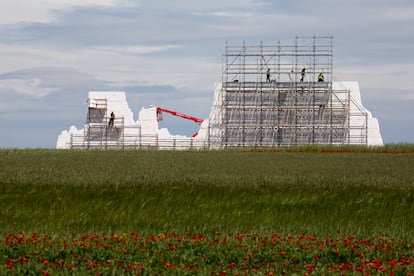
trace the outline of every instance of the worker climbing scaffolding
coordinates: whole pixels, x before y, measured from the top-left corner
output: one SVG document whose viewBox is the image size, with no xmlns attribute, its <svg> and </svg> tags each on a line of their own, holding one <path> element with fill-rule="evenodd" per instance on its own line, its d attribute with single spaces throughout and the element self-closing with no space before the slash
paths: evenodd
<svg viewBox="0 0 414 276">
<path fill-rule="evenodd" d="M 270 72 L 270 68 L 268 68 L 266 74 L 266 82 L 271 82 L 270 77 L 271 76 Z"/>
<path fill-rule="evenodd" d="M 115 116 L 114 112 L 111 112 L 109 121 L 108 126 L 114 126 L 114 122 Z"/>
<path fill-rule="evenodd" d="M 318 82 L 324 82 L 324 77 L 323 73 L 320 73 L 318 76 Z"/>
<path fill-rule="evenodd" d="M 305 77 L 305 73 L 306 69 L 304 67 L 301 72 L 301 77 L 300 81 L 303 82 Z"/>
</svg>

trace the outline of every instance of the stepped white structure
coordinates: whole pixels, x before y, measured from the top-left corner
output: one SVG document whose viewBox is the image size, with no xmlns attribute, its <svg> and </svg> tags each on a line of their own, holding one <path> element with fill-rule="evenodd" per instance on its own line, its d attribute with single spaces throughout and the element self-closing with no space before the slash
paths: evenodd
<svg viewBox="0 0 414 276">
<path fill-rule="evenodd" d="M 81 130 L 72 125 L 69 130 L 64 130 L 59 136 L 57 142 L 57 148 L 64 149 L 83 148 L 131 148 L 184 149 L 195 147 L 197 148 L 206 146 L 205 138 L 207 135 L 208 120 L 201 123 L 200 128 L 196 137 L 189 137 L 178 135 L 171 135 L 166 127 L 159 129 L 158 124 L 157 107 L 142 108 L 139 114 L 138 120 L 134 121 L 132 112 L 128 105 L 125 93 L 117 91 L 90 91 L 88 98 L 88 107 L 86 124 Z M 113 125 L 109 124 L 112 111 L 115 115 Z"/>
<path fill-rule="evenodd" d="M 332 37 L 320 37 L 300 38 L 296 37 L 294 46 L 283 46 L 279 44 L 275 46 L 246 46 L 226 46 L 223 62 L 222 81 L 215 84 L 214 97 L 209 118 L 195 121 L 201 122 L 198 134 L 193 137 L 171 135 L 166 127 L 159 129 L 158 123 L 160 109 L 156 107 L 142 108 L 135 122 L 124 92 L 89 91 L 87 118 L 84 128 L 78 129 L 73 126 L 68 130 L 62 131 L 57 140 L 57 148 L 141 148 L 174 149 L 240 147 L 257 147 L 306 144 L 349 144 L 374 146 L 383 144 L 378 121 L 362 104 L 358 82 L 332 81 Z M 112 111 L 115 115 L 114 121 L 110 123 Z M 182 117 L 187 118 L 193 117 L 178 113 Z"/>
<path fill-rule="evenodd" d="M 89 92 L 88 101 L 88 119 L 83 129 L 77 129 L 74 125 L 68 130 L 62 131 L 57 140 L 57 148 L 63 149 L 80 148 L 146 148 L 169 149 L 210 148 L 226 147 L 220 143 L 222 128 L 210 126 L 210 122 L 217 126 L 220 122 L 223 114 L 222 104 L 223 92 L 221 83 L 216 83 L 215 88 L 215 95 L 210 114 L 201 124 L 197 136 L 191 137 L 170 134 L 167 128 L 158 128 L 157 107 L 142 108 L 139 113 L 138 120 L 134 121 L 132 112 L 128 105 L 125 92 L 104 91 L 100 92 L 96 91 Z M 358 115 L 350 119 L 348 136 L 342 144 L 359 144 L 372 146 L 383 145 L 378 120 L 362 105 L 360 90 L 357 82 L 334 82 L 333 87 L 350 92 L 350 112 Z M 115 112 L 114 126 L 109 126 L 110 113 Z M 276 141 L 273 145 L 278 145 Z"/>
</svg>

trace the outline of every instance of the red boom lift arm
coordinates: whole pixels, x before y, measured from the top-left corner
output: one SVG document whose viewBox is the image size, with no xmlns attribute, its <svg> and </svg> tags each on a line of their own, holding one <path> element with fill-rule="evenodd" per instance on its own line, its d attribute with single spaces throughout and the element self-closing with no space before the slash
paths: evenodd
<svg viewBox="0 0 414 276">
<path fill-rule="evenodd" d="M 163 108 L 157 107 L 157 111 L 156 109 L 157 115 L 157 120 L 158 122 L 162 121 L 162 112 L 164 112 L 186 119 L 191 120 L 197 123 L 201 124 L 203 121 L 203 120 L 192 116 L 181 113 Z"/>
<path fill-rule="evenodd" d="M 174 111 L 163 108 L 157 107 L 156 111 L 157 115 L 157 121 L 159 122 L 163 120 L 162 116 L 162 112 L 165 112 L 175 116 L 183 118 L 189 120 L 191 120 L 199 124 L 200 124 L 204 121 L 203 120 L 199 118 Z M 197 136 L 197 134 L 198 134 L 196 131 L 196 133 L 191 136 L 193 137 Z"/>
</svg>

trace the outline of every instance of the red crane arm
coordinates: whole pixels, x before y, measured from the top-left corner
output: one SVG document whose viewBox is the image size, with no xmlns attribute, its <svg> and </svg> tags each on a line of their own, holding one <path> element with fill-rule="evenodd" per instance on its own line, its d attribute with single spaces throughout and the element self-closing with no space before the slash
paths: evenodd
<svg viewBox="0 0 414 276">
<path fill-rule="evenodd" d="M 191 120 L 197 123 L 201 124 L 203 121 L 203 120 L 192 116 L 181 113 L 163 108 L 157 107 L 157 111 L 156 109 L 157 115 L 157 119 L 158 121 L 162 121 L 162 112 L 166 112 L 175 116 L 177 116 L 186 119 Z"/>
</svg>

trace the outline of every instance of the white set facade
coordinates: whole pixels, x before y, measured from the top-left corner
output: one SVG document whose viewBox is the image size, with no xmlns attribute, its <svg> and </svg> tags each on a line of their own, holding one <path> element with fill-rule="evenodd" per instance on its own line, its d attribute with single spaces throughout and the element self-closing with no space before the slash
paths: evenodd
<svg viewBox="0 0 414 276">
<path fill-rule="evenodd" d="M 116 91 L 89 91 L 86 123 L 81 130 L 73 126 L 68 130 L 64 130 L 58 137 L 57 148 L 71 149 L 110 148 L 198 149 L 207 148 L 246 147 L 267 147 L 289 145 L 318 144 L 346 144 L 375 146 L 383 144 L 378 121 L 363 105 L 358 81 L 333 81 L 333 68 L 332 37 L 296 37 L 293 45 L 283 45 L 279 42 L 275 45 L 227 45 L 223 57 L 222 81 L 214 85 L 214 97 L 209 116 L 202 121 L 197 135 L 193 137 L 171 135 L 166 128 L 158 128 L 158 107 L 144 107 L 140 110 L 136 122 L 128 105 L 125 93 Z M 109 123 L 112 111 L 115 115 L 113 125 Z"/>
<path fill-rule="evenodd" d="M 222 143 L 225 134 L 223 129 L 220 125 L 223 115 L 223 92 L 221 83 L 216 83 L 215 88 L 215 94 L 210 114 L 201 124 L 197 136 L 192 137 L 170 134 L 167 128 L 158 128 L 157 107 L 142 107 L 138 115 L 138 120 L 134 121 L 134 115 L 128 104 L 125 92 L 105 91 L 93 91 L 88 94 L 87 121 L 83 128 L 78 129 L 74 126 L 62 131 L 57 140 L 57 149 L 71 149 L 78 148 L 82 149 L 95 148 L 133 148 L 178 149 L 205 148 L 222 148 L 229 146 Z M 383 145 L 378 121 L 362 104 L 358 82 L 334 82 L 333 87 L 349 91 L 350 100 L 349 111 L 359 116 L 352 116 L 349 120 L 349 132 L 341 144 L 350 144 L 374 146 Z M 116 115 L 113 126 L 109 126 L 111 111 Z M 240 141 L 239 146 L 261 146 L 260 143 L 243 145 Z M 275 140 L 273 145 L 261 145 L 268 146 L 286 145 L 279 143 Z"/>
</svg>

